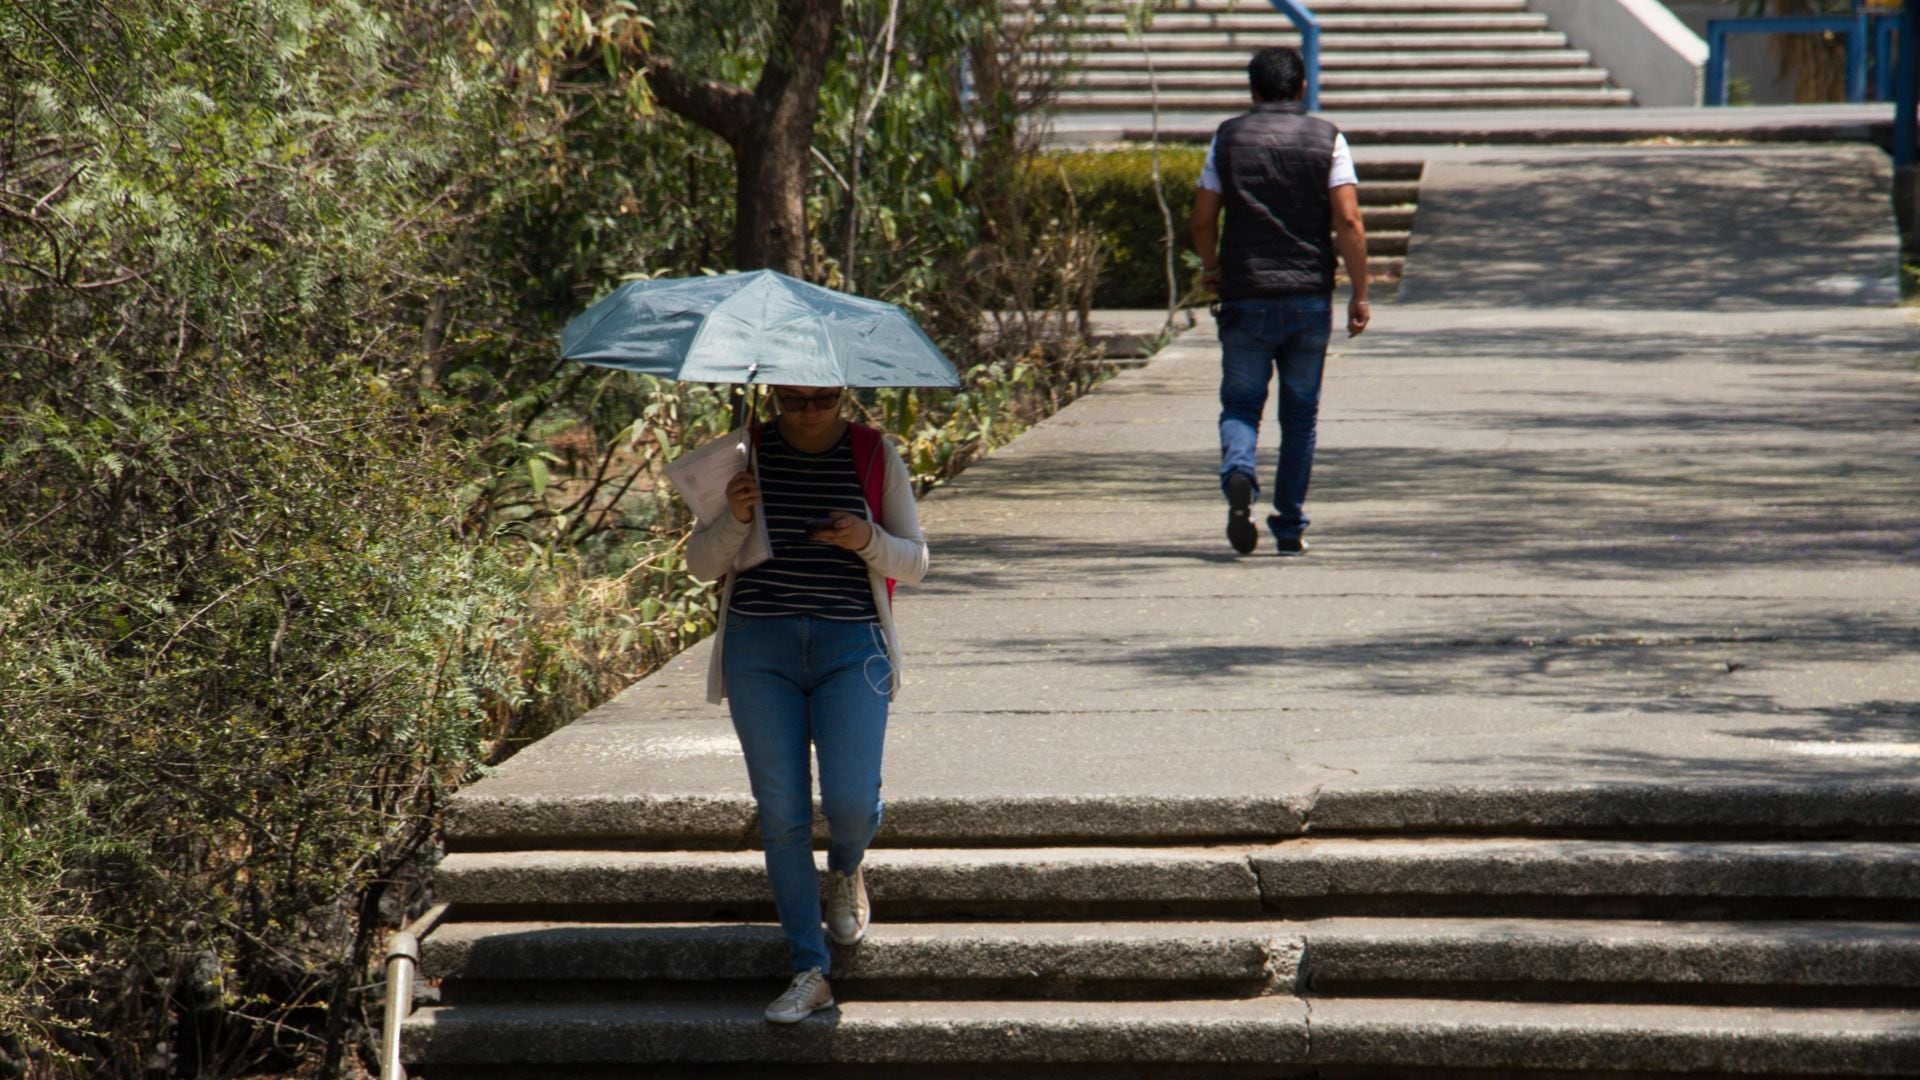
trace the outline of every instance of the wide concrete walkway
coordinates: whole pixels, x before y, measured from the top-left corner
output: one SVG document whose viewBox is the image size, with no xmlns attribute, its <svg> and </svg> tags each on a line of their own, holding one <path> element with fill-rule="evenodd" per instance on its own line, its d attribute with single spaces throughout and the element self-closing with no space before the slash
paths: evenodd
<svg viewBox="0 0 1920 1080">
<path fill-rule="evenodd" d="M 1393 814 L 1418 818 L 1424 792 L 1584 793 L 1597 816 L 1612 813 L 1609 793 L 1721 785 L 1869 786 L 1907 800 L 1920 792 L 1920 336 L 1880 286 L 1896 259 L 1883 158 L 1871 150 L 1843 148 L 1692 152 L 1629 161 L 1614 151 L 1494 154 L 1433 167 L 1419 214 L 1405 298 L 1330 356 L 1307 558 L 1235 557 L 1227 547 L 1214 469 L 1217 349 L 1208 318 L 1143 368 L 1125 372 L 925 501 L 934 572 L 897 600 L 910 670 L 890 728 L 885 790 L 894 808 L 984 813 L 1101 797 L 1177 834 L 1182 806 L 1221 799 L 1311 808 L 1330 793 L 1400 792 Z M 704 646 L 519 757 L 462 796 L 470 814 L 560 796 L 617 819 L 669 805 L 744 807 L 747 786 L 724 709 L 703 702 Z"/>
</svg>

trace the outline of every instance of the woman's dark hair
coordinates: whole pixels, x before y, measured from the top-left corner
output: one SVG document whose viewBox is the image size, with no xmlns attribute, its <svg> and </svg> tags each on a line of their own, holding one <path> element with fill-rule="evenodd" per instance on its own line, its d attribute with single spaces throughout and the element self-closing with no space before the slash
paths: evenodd
<svg viewBox="0 0 1920 1080">
<path fill-rule="evenodd" d="M 1252 94 L 1258 102 L 1285 102 L 1294 100 L 1300 96 L 1305 78 L 1304 62 L 1299 51 L 1291 47 L 1268 47 L 1256 52 L 1249 63 L 1248 72 Z"/>
</svg>

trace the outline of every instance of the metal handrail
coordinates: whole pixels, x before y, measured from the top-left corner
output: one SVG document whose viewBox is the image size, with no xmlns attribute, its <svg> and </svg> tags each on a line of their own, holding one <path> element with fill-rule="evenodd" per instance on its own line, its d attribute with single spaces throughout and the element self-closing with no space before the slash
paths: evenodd
<svg viewBox="0 0 1920 1080">
<path fill-rule="evenodd" d="M 448 909 L 447 904 L 438 904 L 394 935 L 389 945 L 386 960 L 385 1006 L 380 1063 L 380 1080 L 405 1080 L 406 1074 L 402 1059 L 401 1028 L 412 1012 L 414 979 L 420 959 L 420 940 L 429 934 L 444 918 Z"/>
<path fill-rule="evenodd" d="M 1306 75 L 1305 106 L 1310 111 L 1317 111 L 1319 107 L 1320 89 L 1320 27 L 1318 21 L 1306 4 L 1296 0 L 1269 0 L 1276 10 L 1287 16 L 1301 35 L 1301 50 Z"/>
<path fill-rule="evenodd" d="M 1896 101 L 1894 127 L 1894 157 L 1896 166 L 1913 166 L 1920 157 L 1920 131 L 1916 131 L 1916 111 L 1920 109 L 1920 84 L 1916 80 L 1916 67 L 1920 65 L 1920 47 L 1915 42 L 1920 36 L 1920 13 L 1916 12 L 1914 3 L 1909 0 L 1898 14 L 1897 59 L 1892 65 L 1897 73 L 1894 95 Z"/>
<path fill-rule="evenodd" d="M 1846 15 L 1712 19 L 1706 23 L 1709 51 L 1702 102 L 1708 106 L 1725 106 L 1727 97 L 1727 36 L 1737 33 L 1839 33 L 1846 37 L 1846 101 L 1855 102 L 1867 101 L 1869 52 L 1881 72 L 1877 84 L 1883 98 L 1890 83 L 1892 28 L 1902 16 L 1893 12 L 1872 12 L 1862 9 Z"/>
</svg>

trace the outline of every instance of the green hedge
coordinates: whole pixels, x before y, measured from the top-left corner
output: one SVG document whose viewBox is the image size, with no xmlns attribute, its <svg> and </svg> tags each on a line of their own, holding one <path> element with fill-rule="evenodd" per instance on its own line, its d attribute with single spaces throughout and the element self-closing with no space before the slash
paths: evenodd
<svg viewBox="0 0 1920 1080">
<path fill-rule="evenodd" d="M 1154 193 L 1151 151 L 1145 147 L 1114 150 L 1037 154 L 1028 164 L 1030 182 L 1029 221 L 1036 232 L 1052 221 L 1064 223 L 1076 211 L 1081 225 L 1094 229 L 1101 241 L 1104 258 L 1094 306 L 1109 308 L 1160 308 L 1166 304 L 1165 257 L 1165 226 Z M 1188 222 L 1205 153 L 1204 146 L 1161 147 L 1160 168 L 1165 198 L 1173 217 L 1179 287 L 1184 295 L 1192 286 L 1195 275 L 1189 256 Z"/>
</svg>

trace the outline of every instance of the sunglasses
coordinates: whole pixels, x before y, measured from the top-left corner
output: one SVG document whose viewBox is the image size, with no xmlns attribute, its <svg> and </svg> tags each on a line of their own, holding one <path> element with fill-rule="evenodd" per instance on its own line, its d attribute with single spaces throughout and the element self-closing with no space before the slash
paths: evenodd
<svg viewBox="0 0 1920 1080">
<path fill-rule="evenodd" d="M 783 411 L 793 413 L 801 412 L 809 406 L 822 411 L 834 409 L 838 405 L 842 392 L 840 388 L 833 388 L 819 391 L 812 394 L 803 394 L 779 392 L 774 395 Z"/>
</svg>

